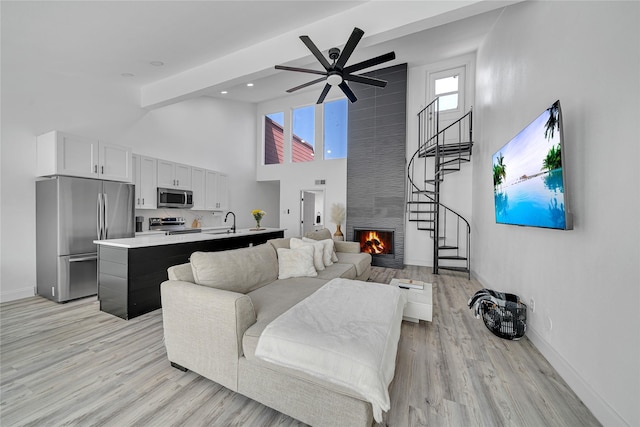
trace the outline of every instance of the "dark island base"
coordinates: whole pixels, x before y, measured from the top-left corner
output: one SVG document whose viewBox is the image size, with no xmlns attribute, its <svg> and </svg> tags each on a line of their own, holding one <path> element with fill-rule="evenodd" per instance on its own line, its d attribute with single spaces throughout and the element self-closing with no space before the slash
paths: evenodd
<svg viewBox="0 0 640 427">
<path fill-rule="evenodd" d="M 100 304 L 100 310 L 122 318 L 128 320 L 157 309 L 161 307 L 160 284 L 168 279 L 167 269 L 172 266 L 189 262 L 189 258 L 193 252 L 200 251 L 209 252 L 236 249 L 264 243 L 270 239 L 284 237 L 284 231 L 273 232 L 216 239 L 212 240 L 137 248 L 120 248 L 111 246 L 99 245 L 98 297 Z"/>
</svg>

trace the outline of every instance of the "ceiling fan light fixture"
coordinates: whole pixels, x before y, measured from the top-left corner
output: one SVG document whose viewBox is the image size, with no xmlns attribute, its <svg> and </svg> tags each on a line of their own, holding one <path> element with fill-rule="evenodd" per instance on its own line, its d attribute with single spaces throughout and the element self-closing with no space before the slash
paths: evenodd
<svg viewBox="0 0 640 427">
<path fill-rule="evenodd" d="M 336 73 L 332 74 L 329 74 L 327 78 L 327 83 L 332 86 L 336 86 L 342 84 L 343 80 L 342 76 Z"/>
</svg>

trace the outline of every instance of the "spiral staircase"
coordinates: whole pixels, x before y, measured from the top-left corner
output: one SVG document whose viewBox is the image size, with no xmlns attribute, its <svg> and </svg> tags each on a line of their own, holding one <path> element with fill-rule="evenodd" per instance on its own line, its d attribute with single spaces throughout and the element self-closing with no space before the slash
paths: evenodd
<svg viewBox="0 0 640 427">
<path fill-rule="evenodd" d="M 469 279 L 471 270 L 470 247 L 470 236 L 471 230 L 469 222 L 455 210 L 441 202 L 441 188 L 446 175 L 460 171 L 464 163 L 470 162 L 472 151 L 472 109 L 453 122 L 440 129 L 439 97 L 435 99 L 418 113 L 419 136 L 418 147 L 408 163 L 408 184 L 407 209 L 409 221 L 417 223 L 417 229 L 428 232 L 433 241 L 433 274 L 439 274 L 439 270 L 450 270 L 466 273 Z"/>
</svg>

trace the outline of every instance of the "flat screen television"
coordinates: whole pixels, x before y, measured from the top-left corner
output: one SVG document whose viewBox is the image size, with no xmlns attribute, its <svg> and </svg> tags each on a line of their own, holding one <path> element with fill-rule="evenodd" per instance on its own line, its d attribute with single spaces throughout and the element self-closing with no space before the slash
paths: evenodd
<svg viewBox="0 0 640 427">
<path fill-rule="evenodd" d="M 568 230 L 573 229 L 572 218 L 568 201 L 565 168 L 565 155 L 561 108 L 559 100 L 555 102 L 492 156 L 492 166 L 496 223 Z"/>
</svg>

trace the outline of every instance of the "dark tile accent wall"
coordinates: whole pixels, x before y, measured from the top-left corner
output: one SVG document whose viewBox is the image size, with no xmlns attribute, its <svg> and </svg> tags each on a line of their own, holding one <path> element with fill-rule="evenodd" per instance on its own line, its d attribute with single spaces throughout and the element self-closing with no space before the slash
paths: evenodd
<svg viewBox="0 0 640 427">
<path fill-rule="evenodd" d="M 347 202 L 346 240 L 352 241 L 354 237 L 353 228 L 393 229 L 395 233 L 395 256 L 374 257 L 373 265 L 395 268 L 402 268 L 404 263 L 405 186 L 406 180 L 405 152 L 406 142 L 406 107 L 407 63 L 363 74 L 388 81 L 386 88 L 379 88 L 360 84 L 348 83 L 359 100 L 349 104 L 348 115 Z"/>
</svg>

